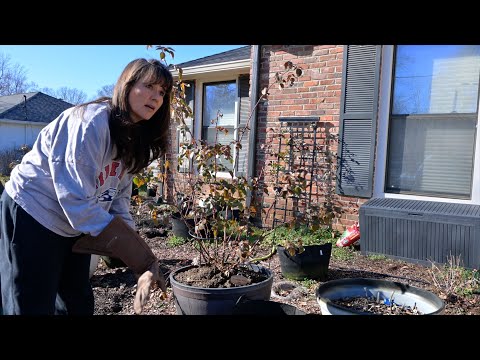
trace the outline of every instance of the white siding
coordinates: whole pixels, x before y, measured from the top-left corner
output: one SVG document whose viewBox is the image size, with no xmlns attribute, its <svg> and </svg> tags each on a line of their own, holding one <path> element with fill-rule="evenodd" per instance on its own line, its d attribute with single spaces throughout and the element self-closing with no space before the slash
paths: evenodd
<svg viewBox="0 0 480 360">
<path fill-rule="evenodd" d="M 42 128 L 47 125 L 46 123 L 30 122 L 25 122 L 5 120 L 0 120 L 0 151 L 14 148 L 17 149 L 24 144 L 31 145 L 33 144 Z"/>
</svg>

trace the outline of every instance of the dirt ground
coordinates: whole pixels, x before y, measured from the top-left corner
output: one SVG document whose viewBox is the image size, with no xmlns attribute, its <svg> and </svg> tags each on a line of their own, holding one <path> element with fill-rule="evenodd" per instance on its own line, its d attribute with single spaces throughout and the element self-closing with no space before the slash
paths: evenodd
<svg viewBox="0 0 480 360">
<path fill-rule="evenodd" d="M 429 267 L 381 257 L 368 257 L 361 254 L 359 250 L 354 250 L 350 259 L 344 260 L 332 256 L 329 267 L 327 281 L 336 279 L 361 277 L 366 278 L 373 278 L 399 282 L 430 291 L 443 298 L 446 304 L 445 315 L 480 315 L 480 294 L 476 293 L 469 296 L 444 296 L 445 289 L 435 285 Z M 101 260 L 91 280 L 95 298 L 95 315 L 134 315 L 133 306 L 136 282 L 133 273 L 127 268 L 109 268 Z M 286 280 L 282 275 L 277 253 L 260 264 L 269 268 L 274 273 L 274 281 L 271 300 L 292 305 L 308 314 L 316 314 L 321 315 L 320 307 L 316 301 L 315 290 L 322 282 L 312 280 L 299 282 Z M 160 260 L 160 266 L 167 279 L 169 273 L 178 268 L 191 264 L 197 253 L 189 243 L 173 247 L 168 245 L 167 237 L 168 227 L 160 225 L 156 227 L 149 226 L 147 222 L 138 221 L 140 233 Z M 153 291 L 150 300 L 143 311 L 143 315 L 175 315 L 176 311 L 170 285 L 168 281 L 168 297 L 165 301 L 160 298 L 160 290 Z"/>
</svg>

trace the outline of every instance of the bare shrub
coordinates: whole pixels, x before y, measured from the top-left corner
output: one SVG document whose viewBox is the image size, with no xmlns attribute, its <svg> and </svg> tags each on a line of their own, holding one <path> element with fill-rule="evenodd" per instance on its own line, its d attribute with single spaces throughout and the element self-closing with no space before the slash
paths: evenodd
<svg viewBox="0 0 480 360">
<path fill-rule="evenodd" d="M 440 266 L 431 261 L 432 266 L 429 270 L 432 282 L 439 291 L 440 295 L 443 299 L 451 299 L 460 296 L 470 295 L 479 291 L 480 287 L 480 283 L 478 271 L 477 269 L 470 270 L 463 267 L 462 266 L 461 256 L 457 256 L 449 255 L 446 263 Z"/>
<path fill-rule="evenodd" d="M 0 151 L 0 174 L 9 176 L 12 169 L 10 166 L 17 158 L 17 150 L 15 149 L 8 149 L 6 150 Z"/>
<path fill-rule="evenodd" d="M 0 151 L 0 174 L 2 175 L 9 176 L 13 168 L 18 164 L 19 164 L 24 155 L 32 148 L 24 143 L 19 149 L 14 148 L 6 149 Z"/>
</svg>

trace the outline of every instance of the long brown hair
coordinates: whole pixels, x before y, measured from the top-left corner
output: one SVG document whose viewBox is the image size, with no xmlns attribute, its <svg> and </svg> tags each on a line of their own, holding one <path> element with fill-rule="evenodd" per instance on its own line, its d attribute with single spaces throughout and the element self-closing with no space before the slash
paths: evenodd
<svg viewBox="0 0 480 360">
<path fill-rule="evenodd" d="M 162 64 L 159 60 L 139 58 L 130 62 L 123 70 L 115 85 L 112 98 L 104 97 L 81 105 L 83 106 L 92 103 L 99 103 L 107 101 L 111 107 L 109 122 L 110 132 L 112 141 L 115 145 L 116 152 L 114 160 L 121 159 L 132 174 L 137 173 L 146 167 L 154 160 L 160 157 L 161 153 L 166 151 L 167 139 L 170 123 L 170 96 L 173 84 L 172 75 L 166 66 Z M 139 80 L 143 80 L 150 84 L 161 84 L 165 90 L 164 101 L 161 107 L 148 121 L 132 122 L 129 115 L 131 109 L 127 99 L 134 84 Z"/>
</svg>

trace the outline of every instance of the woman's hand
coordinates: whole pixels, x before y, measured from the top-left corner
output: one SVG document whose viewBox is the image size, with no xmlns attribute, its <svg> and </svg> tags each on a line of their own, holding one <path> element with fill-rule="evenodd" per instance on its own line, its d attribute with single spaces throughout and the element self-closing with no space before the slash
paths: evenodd
<svg viewBox="0 0 480 360">
<path fill-rule="evenodd" d="M 137 288 L 135 297 L 134 302 L 134 310 L 136 314 L 141 314 L 144 306 L 149 299 L 150 295 L 150 291 L 159 286 L 162 291 L 161 299 L 166 299 L 166 282 L 164 277 L 159 268 L 158 259 L 152 263 L 151 267 L 140 276 L 137 281 Z"/>
</svg>

